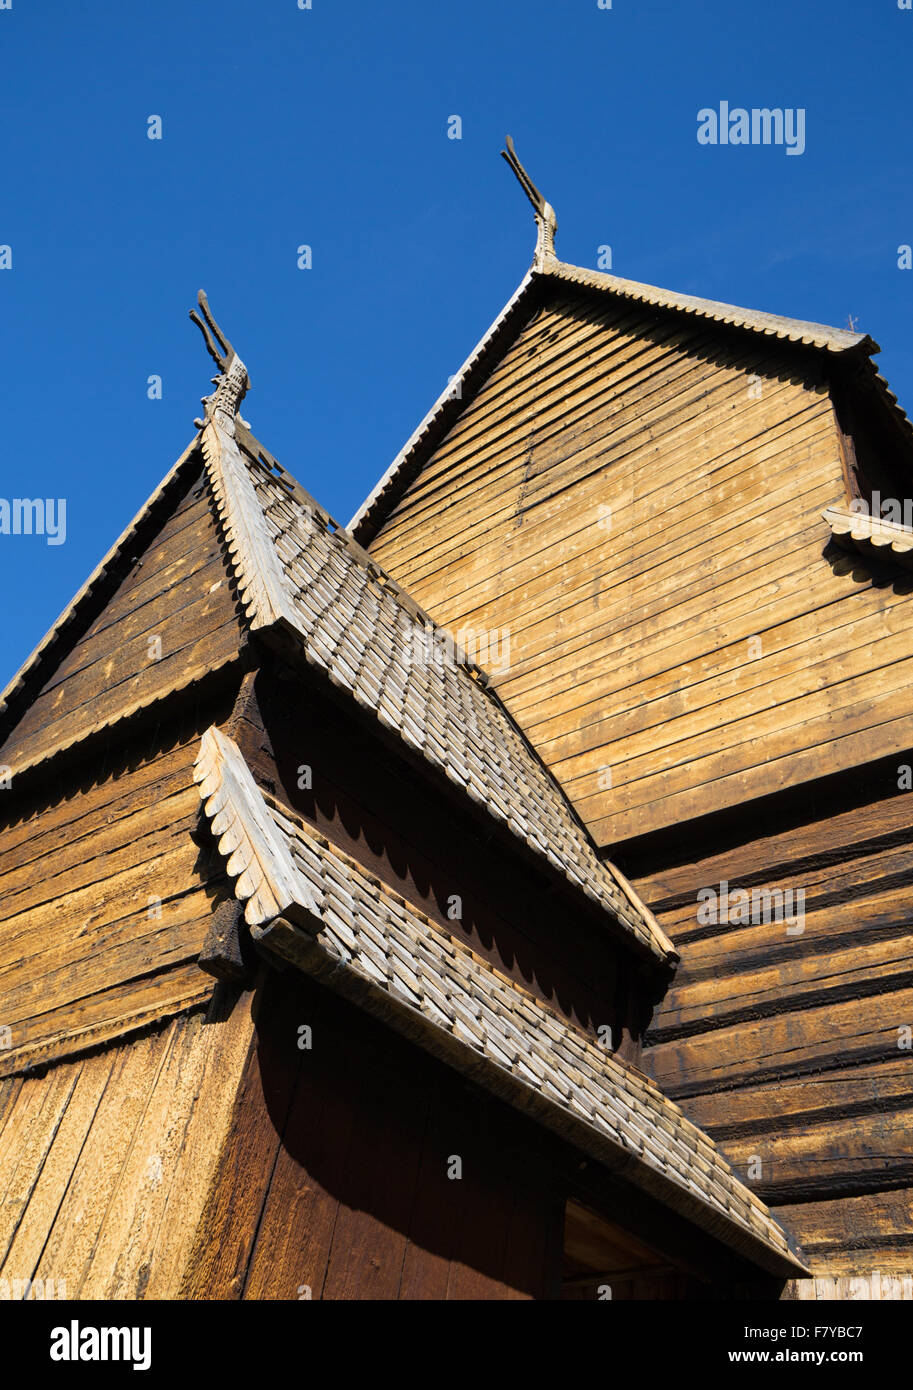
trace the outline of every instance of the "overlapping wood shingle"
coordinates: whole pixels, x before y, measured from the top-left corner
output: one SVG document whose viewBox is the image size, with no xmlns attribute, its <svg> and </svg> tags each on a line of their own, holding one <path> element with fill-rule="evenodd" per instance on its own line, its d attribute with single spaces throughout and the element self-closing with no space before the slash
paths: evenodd
<svg viewBox="0 0 913 1390">
<path fill-rule="evenodd" d="M 254 936 L 262 947 L 316 976 L 613 1170 L 775 1274 L 794 1275 L 804 1268 L 765 1205 L 737 1179 L 713 1143 L 652 1083 L 491 966 L 258 787 L 237 746 L 215 727 L 204 734 L 195 772 L 206 811 Z"/>
<path fill-rule="evenodd" d="M 559 786 L 488 685 L 485 676 L 310 498 L 305 499 L 264 461 L 256 441 L 211 419 L 203 433 L 203 449 L 248 618 L 254 630 L 281 624 L 295 637 L 307 662 L 368 711 L 606 913 L 632 940 L 663 964 L 675 960 L 674 946 L 624 879 L 599 858 L 588 835 Z"/>
</svg>

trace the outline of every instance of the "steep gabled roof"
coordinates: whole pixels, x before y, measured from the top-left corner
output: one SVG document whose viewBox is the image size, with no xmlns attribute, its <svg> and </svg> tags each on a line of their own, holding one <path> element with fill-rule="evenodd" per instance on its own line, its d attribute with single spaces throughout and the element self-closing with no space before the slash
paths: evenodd
<svg viewBox="0 0 913 1390">
<path fill-rule="evenodd" d="M 40 689 L 41 685 L 56 664 L 67 637 L 87 611 L 97 606 L 108 588 L 119 583 L 143 529 L 153 522 L 158 512 L 166 507 L 194 466 L 199 467 L 199 436 L 190 443 L 159 485 L 143 505 L 42 639 L 0 694 L 0 743 L 2 743 L 15 709 Z"/>
<path fill-rule="evenodd" d="M 202 454 L 249 629 L 286 633 L 302 660 L 378 721 L 467 800 L 482 809 L 595 908 L 634 947 L 666 967 L 677 961 L 676 949 L 626 879 L 598 856 L 590 837 L 559 786 L 490 687 L 485 672 L 453 647 L 446 635 L 253 438 L 237 411 L 248 385 L 246 369 L 232 349 L 217 358 L 221 369 L 198 436 L 11 684 L 19 707 L 46 676 L 47 659 L 92 599 L 95 587 L 117 574 L 138 530 L 199 450 Z"/>
<path fill-rule="evenodd" d="M 806 1271 L 766 1206 L 736 1178 L 714 1144 L 648 1079 L 619 1060 L 475 954 L 258 787 L 236 744 L 213 726 L 202 738 L 195 774 L 207 817 L 253 935 L 263 949 L 316 977 L 620 1175 L 774 1274 L 791 1277 Z"/>
<path fill-rule="evenodd" d="M 623 929 L 628 938 L 665 965 L 676 959 L 675 948 L 628 883 L 598 856 L 588 834 L 558 784 L 526 740 L 477 665 L 465 659 L 400 587 L 271 459 L 247 431 L 221 411 L 214 411 L 202 432 L 202 447 L 248 620 L 253 630 L 279 627 L 290 634 L 304 659 L 508 830 Z"/>
<path fill-rule="evenodd" d="M 535 262 L 508 302 L 347 525 L 359 542 L 368 543 L 422 466 L 432 450 L 463 409 L 468 396 L 491 369 L 501 344 L 507 341 L 524 314 L 528 314 L 549 290 L 564 282 L 607 297 L 713 322 L 822 353 L 866 367 L 880 398 L 903 427 L 910 425 L 884 380 L 866 359 L 880 349 L 870 336 L 684 294 L 561 262 L 541 239 Z"/>
</svg>

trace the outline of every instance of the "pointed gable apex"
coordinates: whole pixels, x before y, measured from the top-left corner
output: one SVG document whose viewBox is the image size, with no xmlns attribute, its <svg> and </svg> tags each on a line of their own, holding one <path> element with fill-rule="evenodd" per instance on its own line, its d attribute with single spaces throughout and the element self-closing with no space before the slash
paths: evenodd
<svg viewBox="0 0 913 1390">
<path fill-rule="evenodd" d="M 854 359 L 867 367 L 880 401 L 913 439 L 913 431 L 885 381 L 866 360 L 881 349 L 870 336 L 811 322 L 749 309 L 696 296 L 681 294 L 607 273 L 575 266 L 552 257 L 534 264 L 511 297 L 399 453 L 349 521 L 348 529 L 361 544 L 369 544 L 432 452 L 495 367 L 524 323 L 562 284 L 579 287 L 583 291 L 656 310 L 706 320 L 719 326 L 769 338 L 837 358 Z"/>
<path fill-rule="evenodd" d="M 9 767 L 13 778 L 108 732 L 116 726 L 237 661 L 245 642 L 244 626 L 234 590 L 234 578 L 225 550 L 215 499 L 208 483 L 199 439 L 194 440 L 139 512 L 8 686 L 0 710 L 0 762 Z"/>
</svg>

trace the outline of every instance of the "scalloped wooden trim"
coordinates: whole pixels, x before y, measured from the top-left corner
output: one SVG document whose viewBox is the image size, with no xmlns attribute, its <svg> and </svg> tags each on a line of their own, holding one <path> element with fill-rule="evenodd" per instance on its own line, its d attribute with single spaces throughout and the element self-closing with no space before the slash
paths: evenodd
<svg viewBox="0 0 913 1390">
<path fill-rule="evenodd" d="M 245 918 L 250 926 L 260 925 L 283 914 L 298 925 L 315 932 L 320 926 L 320 918 L 308 884 L 296 868 L 284 842 L 272 820 L 251 773 L 236 743 L 213 725 L 203 734 L 193 773 L 220 853 L 226 860 L 227 873 L 235 879 L 234 895 L 245 904 Z"/>
<path fill-rule="evenodd" d="M 230 558 L 246 614 L 253 630 L 268 627 L 281 622 L 300 632 L 300 624 L 287 592 L 284 573 L 269 533 L 252 483 L 236 442 L 218 423 L 210 419 L 204 428 L 201 439 L 205 467 L 214 493 L 219 519 L 226 537 Z"/>
<path fill-rule="evenodd" d="M 902 563 L 913 566 L 913 530 L 881 518 L 839 507 L 833 506 L 826 509 L 823 515 L 835 537 L 846 537 L 859 549 L 889 550 Z"/>
</svg>

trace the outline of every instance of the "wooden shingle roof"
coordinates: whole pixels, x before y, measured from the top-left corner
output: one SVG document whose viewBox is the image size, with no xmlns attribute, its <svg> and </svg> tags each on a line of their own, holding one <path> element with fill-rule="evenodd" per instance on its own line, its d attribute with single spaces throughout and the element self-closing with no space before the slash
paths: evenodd
<svg viewBox="0 0 913 1390">
<path fill-rule="evenodd" d="M 255 940 L 266 950 L 323 981 L 634 1184 L 772 1273 L 787 1277 L 805 1269 L 766 1206 L 737 1179 L 712 1142 L 646 1077 L 628 1066 L 491 966 L 258 787 L 236 744 L 213 726 L 203 737 L 194 772 L 208 818 Z"/>
<path fill-rule="evenodd" d="M 279 626 L 290 634 L 306 661 L 502 825 L 620 927 L 630 941 L 665 965 L 678 958 L 671 942 L 625 880 L 598 856 L 591 840 L 563 792 L 488 684 L 484 671 L 460 655 L 424 613 L 287 475 L 279 476 L 248 431 L 215 412 L 202 431 L 202 446 L 248 621 L 254 630 Z"/>
<path fill-rule="evenodd" d="M 202 453 L 249 629 L 284 632 L 304 661 L 378 721 L 470 803 L 482 809 L 595 909 L 631 946 L 664 967 L 679 958 L 672 943 L 624 877 L 602 860 L 564 793 L 489 685 L 485 672 L 459 652 L 429 617 L 252 437 L 237 411 L 247 385 L 246 369 L 235 354 L 224 359 L 199 434 L 7 688 L 0 709 L 0 720 L 14 721 L 46 678 L 71 630 L 129 562 L 135 536 Z M 55 746 L 36 757 L 43 762 L 63 750 Z M 17 775 L 33 764 L 34 758 L 15 765 Z M 189 671 L 187 684 L 202 673 Z"/>
</svg>

